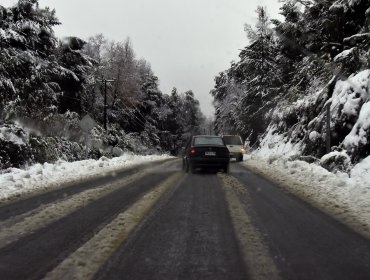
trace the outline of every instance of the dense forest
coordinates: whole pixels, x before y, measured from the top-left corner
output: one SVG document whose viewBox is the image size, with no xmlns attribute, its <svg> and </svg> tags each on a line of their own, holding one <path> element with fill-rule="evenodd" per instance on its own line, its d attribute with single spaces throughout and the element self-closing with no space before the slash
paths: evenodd
<svg viewBox="0 0 370 280">
<path fill-rule="evenodd" d="M 38 0 L 21 0 L 11 8 L 0 7 L 0 168 L 17 167 L 36 162 L 50 162 L 58 159 L 73 160 L 119 155 L 126 151 L 141 153 L 168 151 L 176 154 L 189 134 L 200 128 L 204 118 L 192 91 L 180 93 L 174 88 L 171 93 L 165 94 L 160 91 L 158 78 L 153 72 L 150 65 L 146 60 L 137 58 L 129 38 L 121 42 L 109 40 L 100 34 L 86 40 L 74 37 L 59 39 L 54 34 L 53 27 L 60 24 L 53 9 L 39 7 Z M 84 133 L 80 126 L 81 119 L 88 114 L 97 125 L 88 133 Z"/>
<path fill-rule="evenodd" d="M 231 63 L 230 68 L 220 73 L 215 79 L 215 87 L 211 92 L 216 110 L 215 128 L 218 133 L 240 133 L 252 148 L 267 147 L 272 150 L 283 142 L 289 148 L 284 151 L 288 154 L 293 150 L 300 156 L 314 160 L 330 152 L 331 157 L 325 157 L 330 161 L 355 163 L 370 155 L 370 2 L 365 0 L 284 0 L 280 12 L 284 20 L 269 19 L 267 8 L 257 7 L 258 20 L 255 26 L 244 25 L 249 44 L 239 53 L 240 60 Z"/>
</svg>

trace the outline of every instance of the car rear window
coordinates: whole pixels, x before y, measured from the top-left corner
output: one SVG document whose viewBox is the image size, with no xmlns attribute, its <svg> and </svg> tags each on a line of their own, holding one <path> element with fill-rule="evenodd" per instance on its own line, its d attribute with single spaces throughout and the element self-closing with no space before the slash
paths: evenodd
<svg viewBox="0 0 370 280">
<path fill-rule="evenodd" d="M 226 145 L 242 145 L 242 142 L 239 136 L 223 136 L 223 139 Z"/>
<path fill-rule="evenodd" d="M 194 140 L 194 145 L 215 145 L 224 146 L 224 144 L 222 138 L 218 137 L 195 137 Z"/>
</svg>

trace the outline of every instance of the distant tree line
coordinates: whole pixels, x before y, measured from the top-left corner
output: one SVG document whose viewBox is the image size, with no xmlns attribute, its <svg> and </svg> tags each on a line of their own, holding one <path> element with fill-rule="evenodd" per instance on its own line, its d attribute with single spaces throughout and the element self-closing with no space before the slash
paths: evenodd
<svg viewBox="0 0 370 280">
<path fill-rule="evenodd" d="M 194 93 L 190 90 L 180 94 L 175 87 L 170 94 L 163 94 L 158 88 L 158 79 L 154 74 L 149 63 L 143 59 L 136 59 L 130 38 L 122 42 L 109 41 L 101 34 L 89 38 L 83 50 L 85 54 L 94 59 L 96 63 L 93 68 L 93 75 L 95 80 L 105 78 L 114 79 L 113 83 L 109 84 L 108 95 L 108 117 L 109 123 L 115 123 L 128 132 L 145 133 L 152 142 L 167 150 L 177 150 L 182 145 L 188 133 L 192 133 L 204 121 L 204 117 L 199 108 L 199 101 L 194 97 Z M 96 102 L 94 107 L 92 103 L 87 111 L 97 115 L 103 111 L 103 89 L 101 83 L 96 83 L 94 89 L 91 93 L 98 100 L 88 99 L 92 102 Z"/>
<path fill-rule="evenodd" d="M 57 18 L 54 10 L 39 7 L 38 0 L 20 0 L 13 7 L 7 8 L 0 6 L 0 127 L 15 121 L 27 125 L 45 137 L 63 137 L 70 141 L 81 142 L 84 138 L 78 125 L 79 120 L 88 113 L 99 125 L 95 132 L 96 137 L 102 136 L 105 145 L 114 146 L 121 144 L 121 149 L 125 148 L 121 138 L 129 135 L 139 140 L 141 144 L 158 151 L 169 150 L 176 154 L 188 135 L 202 124 L 204 117 L 192 91 L 180 93 L 174 88 L 170 94 L 160 92 L 158 79 L 151 69 L 150 65 L 145 59 L 137 59 L 129 37 L 123 42 L 110 41 L 101 34 L 91 37 L 87 41 L 74 37 L 57 39 L 52 28 L 60 23 Z M 115 81 L 107 84 L 107 109 L 108 131 L 104 132 L 102 128 L 104 121 L 104 79 L 111 79 Z"/>
</svg>

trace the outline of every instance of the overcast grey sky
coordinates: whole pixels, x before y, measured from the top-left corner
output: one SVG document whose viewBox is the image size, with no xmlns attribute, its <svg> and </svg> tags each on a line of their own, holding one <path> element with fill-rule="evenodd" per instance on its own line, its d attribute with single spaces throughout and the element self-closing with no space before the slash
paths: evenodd
<svg viewBox="0 0 370 280">
<path fill-rule="evenodd" d="M 214 87 L 214 77 L 220 72 L 228 68 L 232 60 L 237 60 L 239 49 L 243 48 L 247 43 L 244 27 L 244 23 L 254 24 L 256 20 L 256 5 L 266 6 L 271 17 L 277 17 L 281 4 L 276 0 L 103 0 L 39 0 L 40 6 L 48 6 L 56 9 L 56 14 L 63 25 L 56 27 L 55 32 L 58 37 L 69 36 L 77 36 L 85 39 L 95 34 L 102 33 L 109 39 L 123 41 L 127 36 L 131 37 L 136 55 L 144 58 L 151 63 L 153 70 L 160 80 L 160 88 L 165 93 L 169 93 L 174 85 L 181 93 L 189 89 L 194 91 L 196 98 L 200 100 L 202 111 L 208 116 L 213 114 L 212 98 L 209 92 Z M 18 0 L 1 0 L 1 5 L 8 6 L 13 5 Z"/>
</svg>

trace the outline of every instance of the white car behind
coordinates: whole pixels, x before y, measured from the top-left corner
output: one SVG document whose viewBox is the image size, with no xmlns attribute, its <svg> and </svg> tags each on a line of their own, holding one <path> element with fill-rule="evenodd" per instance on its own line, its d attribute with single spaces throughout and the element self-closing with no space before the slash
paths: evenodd
<svg viewBox="0 0 370 280">
<path fill-rule="evenodd" d="M 245 150 L 243 144 L 241 137 L 237 135 L 223 135 L 222 137 L 224 141 L 224 142 L 228 149 L 230 153 L 230 158 L 235 158 L 237 162 L 238 161 L 243 161 L 243 154 Z"/>
</svg>

